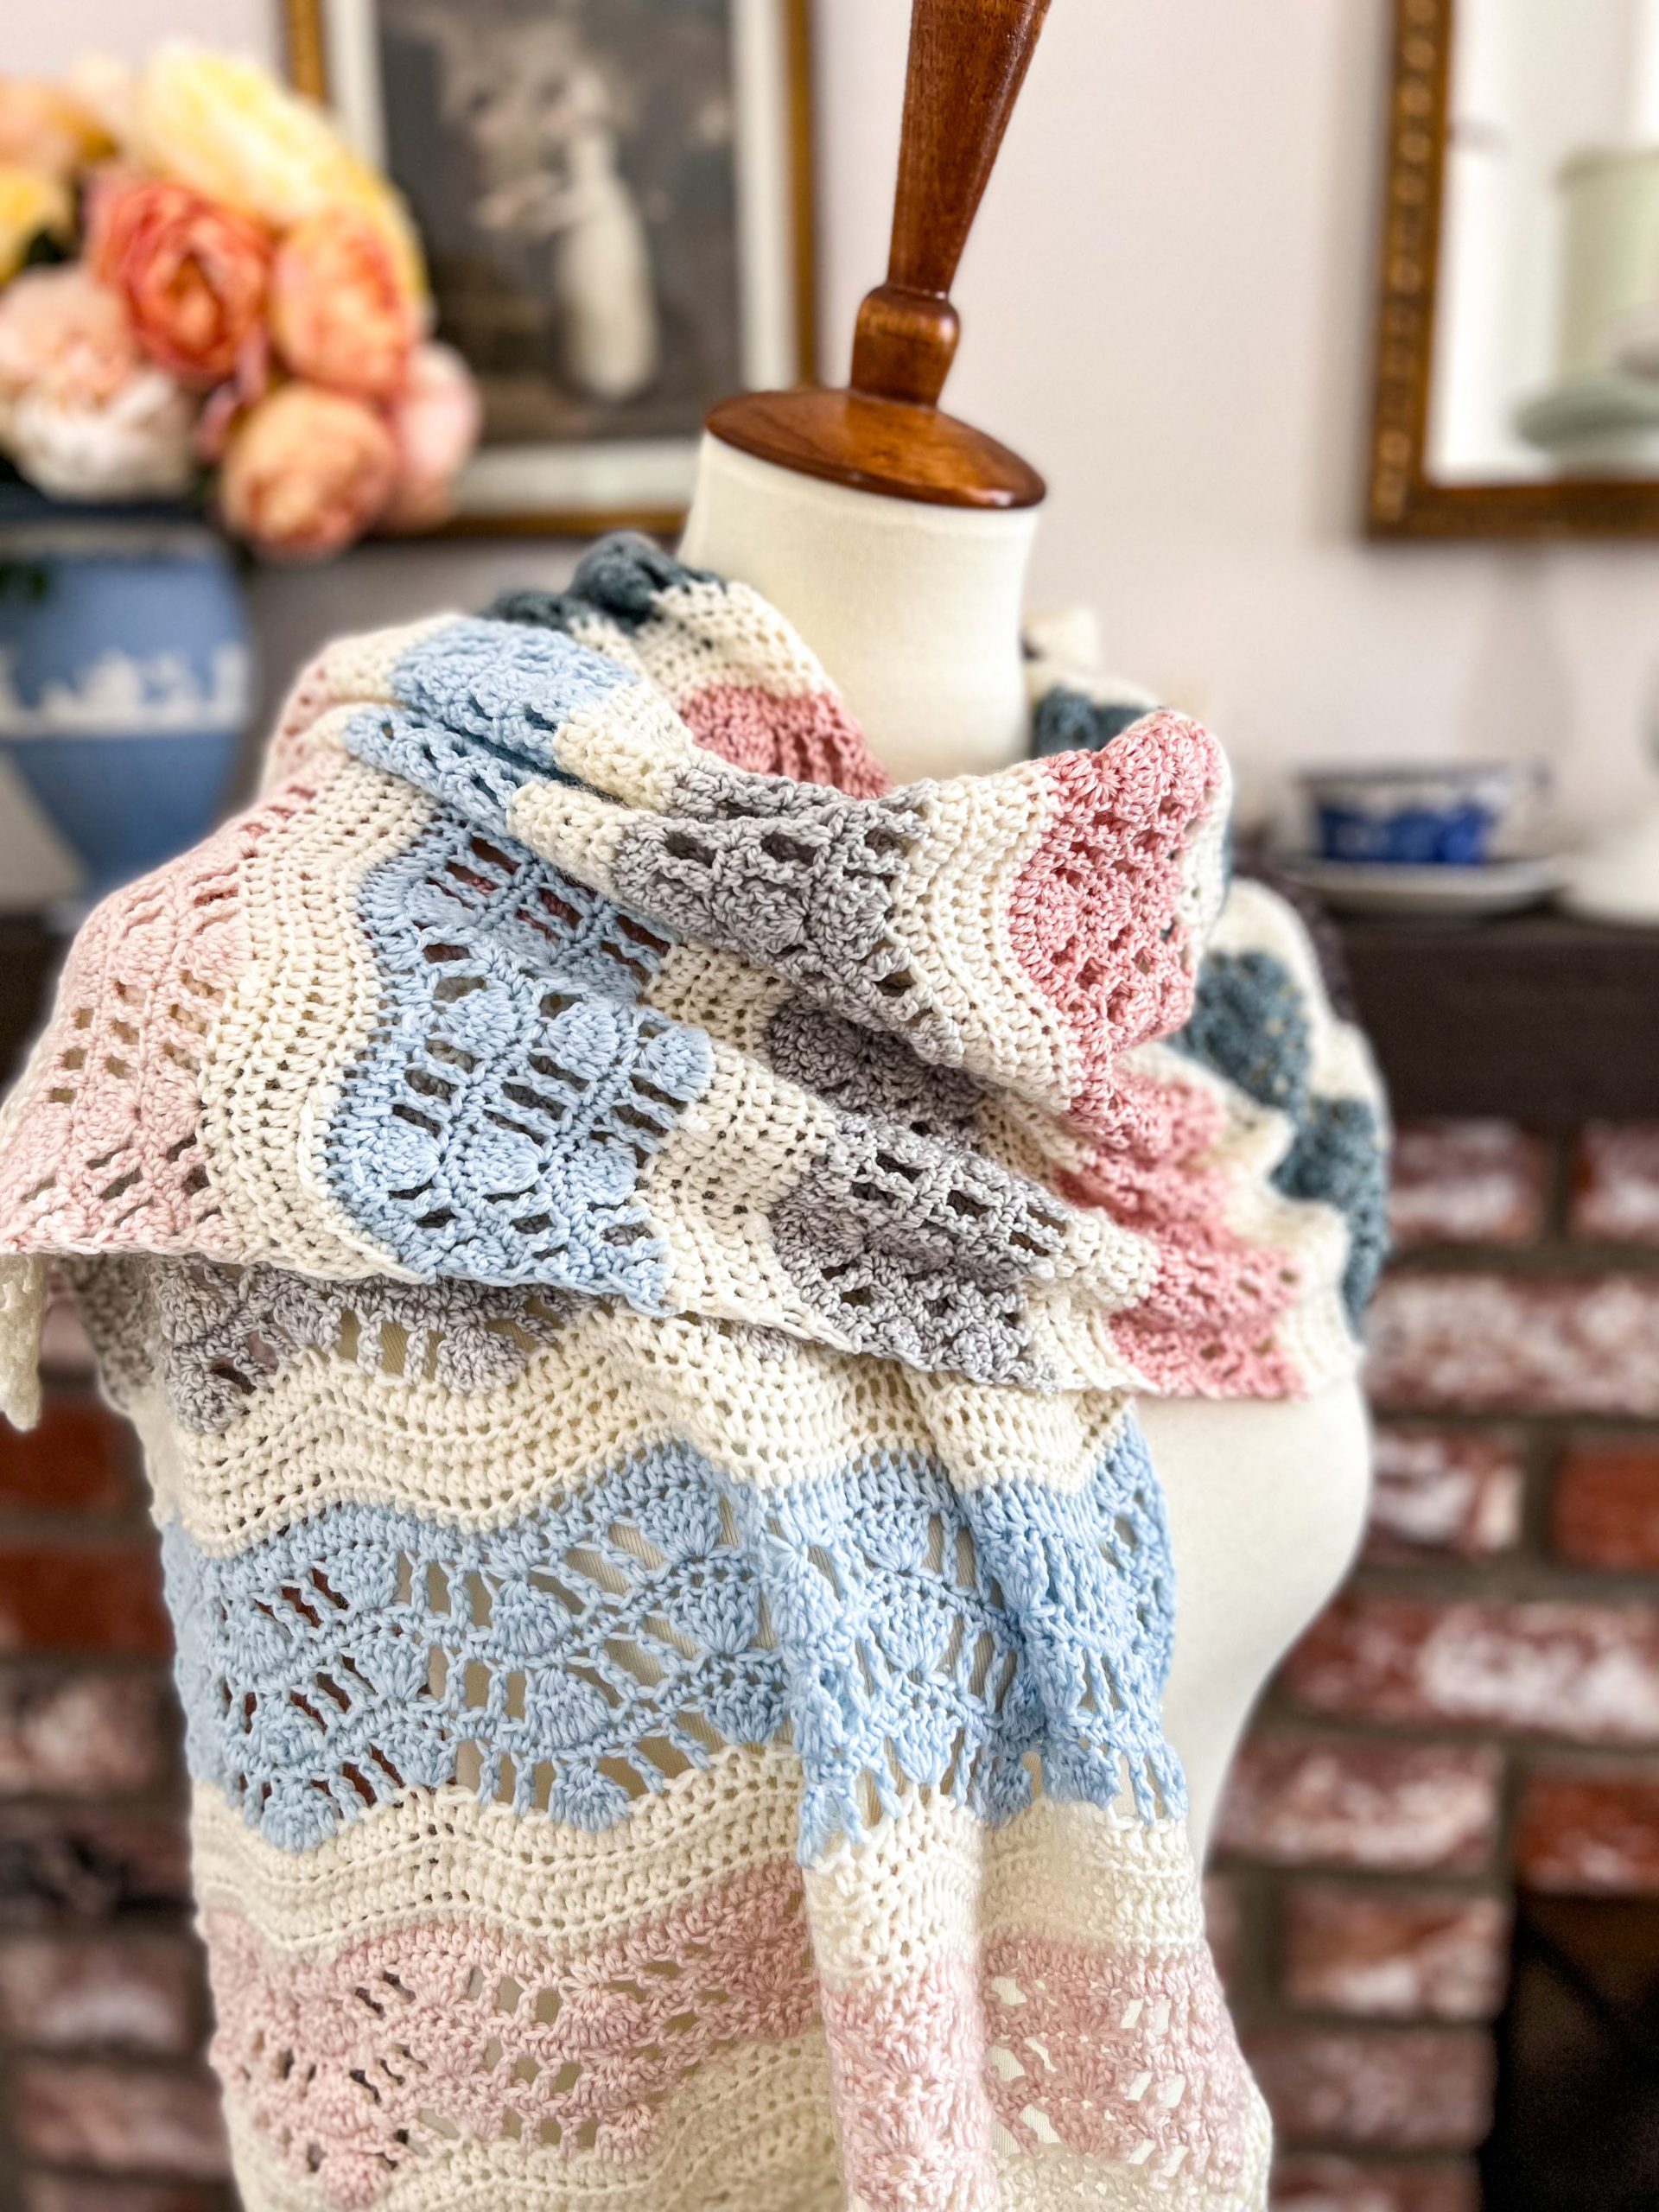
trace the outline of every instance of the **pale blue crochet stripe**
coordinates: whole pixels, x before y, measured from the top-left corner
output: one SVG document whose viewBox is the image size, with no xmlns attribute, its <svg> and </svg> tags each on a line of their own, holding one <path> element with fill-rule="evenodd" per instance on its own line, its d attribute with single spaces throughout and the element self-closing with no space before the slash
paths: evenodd
<svg viewBox="0 0 1659 2212">
<path fill-rule="evenodd" d="M 360 1059 L 348 1071 L 323 1149 L 331 1189 L 351 1217 L 420 1276 L 459 1275 L 490 1284 L 537 1282 L 661 1310 L 669 1274 L 669 1251 L 637 1190 L 641 1166 L 710 1080 L 714 1058 L 708 1037 L 631 1002 L 661 961 L 664 938 L 504 836 L 494 840 L 441 810 L 405 851 L 368 872 L 359 892 L 359 912 L 382 982 L 380 1020 Z"/>
<path fill-rule="evenodd" d="M 1026 1483 L 960 1496 L 931 1461 L 883 1458 L 774 1493 L 729 1485 L 689 1446 L 657 1449 L 502 1531 L 465 1533 L 384 1508 L 339 1507 L 230 1560 L 202 1554 L 175 1526 L 164 1542 L 192 1773 L 219 1788 L 276 1847 L 300 1852 L 405 1790 L 454 1783 L 463 1745 L 477 1745 L 480 1796 L 601 1829 L 628 1816 L 628 1770 L 654 1791 L 685 1763 L 708 1764 L 709 1729 L 728 1743 L 769 1742 L 788 1724 L 803 1764 L 802 1856 L 866 1822 L 865 1790 L 891 1812 L 905 1781 L 941 1788 L 989 1822 L 1004 1822 L 1030 1800 L 1025 1756 L 1036 1751 L 1052 1794 L 1107 1805 L 1129 1783 L 1144 1818 L 1183 1808 L 1185 1787 L 1159 1720 L 1173 1617 L 1166 1529 L 1144 1446 L 1130 1427 L 1076 1496 Z"/>
<path fill-rule="evenodd" d="M 342 735 L 347 751 L 438 798 L 478 827 L 504 835 L 512 799 L 528 783 L 572 780 L 554 761 L 553 741 L 569 718 L 611 702 L 639 681 L 628 671 L 560 633 L 484 618 L 455 619 L 418 639 L 396 664 L 390 683 L 397 705 L 387 710 L 364 709 L 351 718 Z"/>
</svg>

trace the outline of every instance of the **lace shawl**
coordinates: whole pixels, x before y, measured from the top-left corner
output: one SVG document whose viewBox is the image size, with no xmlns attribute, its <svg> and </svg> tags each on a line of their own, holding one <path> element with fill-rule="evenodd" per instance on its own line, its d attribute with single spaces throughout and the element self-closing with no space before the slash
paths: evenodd
<svg viewBox="0 0 1659 2212">
<path fill-rule="evenodd" d="M 251 2208 L 868 2206 L 874 2212 L 1080 2203 L 1260 2206 L 1267 2134 L 1205 1949 L 1179 1770 L 1159 1723 L 1173 1604 L 1163 1513 L 1128 1395 L 1296 1395 L 1347 1375 L 1379 1245 L 1381 1104 L 1363 1042 L 1331 1009 L 1306 932 L 1273 893 L 1227 877 L 1225 760 L 1195 723 L 1037 667 L 1039 759 L 996 776 L 890 788 L 811 655 L 755 594 L 620 539 L 595 549 L 570 592 L 340 642 L 306 672 L 283 715 L 259 802 L 188 856 L 104 903 L 76 940 L 53 1016 L 0 1131 L 0 1385 L 27 1419 L 45 1262 L 72 1281 L 111 1392 L 143 1435 L 162 1533 L 194 1791 L 195 1855 L 240 2188 Z"/>
</svg>

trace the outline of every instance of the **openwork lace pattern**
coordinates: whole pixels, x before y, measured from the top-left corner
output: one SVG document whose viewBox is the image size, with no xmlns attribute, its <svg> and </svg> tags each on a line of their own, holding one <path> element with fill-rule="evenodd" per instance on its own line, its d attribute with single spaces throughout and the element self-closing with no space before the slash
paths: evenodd
<svg viewBox="0 0 1659 2212">
<path fill-rule="evenodd" d="M 632 1802 L 733 1745 L 764 1745 L 786 1733 L 802 1762 L 801 1848 L 805 1854 L 898 1808 L 911 1789 L 935 1786 L 1000 1823 L 1030 1802 L 1029 1753 L 1059 1794 L 1109 1805 L 1128 1787 L 1147 1815 L 1183 1806 L 1183 1783 L 1157 1724 L 1173 1615 L 1166 1533 L 1138 1432 L 1129 1429 L 1085 1490 L 1065 1497 L 1018 1484 L 962 1497 L 935 1467 L 883 1461 L 766 1495 L 735 1489 L 690 1449 L 659 1449 L 510 1528 L 466 1534 L 386 1510 L 341 1507 L 229 1558 L 203 1555 L 176 1527 L 164 1539 L 191 1764 L 282 1849 L 301 1850 L 402 1792 L 464 1784 L 518 1812 L 601 1827 L 626 1818 Z"/>
<path fill-rule="evenodd" d="M 1015 2202 L 1262 2212 L 1268 2133 L 1215 1981 L 1160 1707 L 1174 1612 L 1164 1510 L 1131 1410 L 1134 1391 L 1292 1396 L 1348 1376 L 1377 1249 L 1383 1109 L 1363 1041 L 1330 1005 L 1305 931 L 1270 890 L 1229 877 L 1225 760 L 1196 724 L 1073 669 L 1032 662 L 1037 756 L 1003 774 L 891 789 L 811 653 L 754 594 L 626 538 L 594 549 L 569 588 L 336 644 L 296 686 L 253 812 L 99 911 L 70 955 L 57 1013 L 6 1116 L 0 1182 L 0 1396 L 26 1416 L 47 1263 L 62 1268 L 151 1463 L 186 1710 L 195 1850 L 239 2192 L 250 2212 L 750 2211 L 855 2202 L 866 2212 L 983 2212 Z"/>
<path fill-rule="evenodd" d="M 649 928 L 518 848 L 496 844 L 441 814 L 407 853 L 374 870 L 362 887 L 362 910 L 387 984 L 384 1017 L 350 1079 L 326 1152 L 340 1200 L 419 1274 L 459 1274 L 483 1282 L 534 1281 L 658 1304 L 667 1286 L 665 1248 L 638 1190 L 639 1171 L 709 1079 L 709 1039 L 635 1002 L 666 947 Z"/>
</svg>

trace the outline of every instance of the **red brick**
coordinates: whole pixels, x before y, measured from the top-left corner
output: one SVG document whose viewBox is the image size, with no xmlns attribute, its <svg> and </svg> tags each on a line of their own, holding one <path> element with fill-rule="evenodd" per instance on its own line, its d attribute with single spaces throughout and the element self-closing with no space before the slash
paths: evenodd
<svg viewBox="0 0 1659 2212">
<path fill-rule="evenodd" d="M 1510 1916 L 1507 1906 L 1494 1898 L 1360 1890 L 1330 1885 L 1302 1885 L 1290 1890 L 1283 1901 L 1282 1987 L 1289 2001 L 1301 2008 L 1379 2018 L 1476 2021 L 1493 2018 L 1500 2008 L 1505 1983 Z"/>
<path fill-rule="evenodd" d="M 1482 2200 L 1478 2169 L 1471 2162 L 1426 2162 L 1402 2166 L 1326 2157 L 1298 2157 L 1280 2161 L 1275 2168 L 1271 2202 L 1273 2212 L 1480 2212 Z"/>
<path fill-rule="evenodd" d="M 1546 1770 L 1529 1776 L 1521 1800 L 1515 1834 L 1517 1877 L 1525 1888 L 1582 1894 L 1659 1895 L 1659 1770 L 1649 1769 L 1620 1774 Z"/>
<path fill-rule="evenodd" d="M 154 1789 L 167 1776 L 172 1762 L 171 1700 L 162 1677 L 148 1675 L 30 1670 L 0 1672 L 0 1796 L 42 1795 L 113 1797 Z"/>
<path fill-rule="evenodd" d="M 1581 1135 L 1576 1157 L 1570 1221 L 1573 1234 L 1583 1239 L 1612 1243 L 1659 1244 L 1659 1122 L 1631 1124 L 1588 1124 Z"/>
<path fill-rule="evenodd" d="M 1494 2064 L 1491 2038 L 1478 2031 L 1436 2028 L 1357 2031 L 1312 2026 L 1267 2029 L 1247 2039 L 1247 2052 L 1274 2116 L 1277 2139 L 1283 2143 L 1366 2146 L 1393 2151 L 1465 2151 L 1478 2145 L 1490 2128 Z"/>
<path fill-rule="evenodd" d="M 25 2177 L 22 2190 L 23 2212 L 235 2212 L 230 2191 L 213 2184 L 132 2181 L 39 2172 Z"/>
<path fill-rule="evenodd" d="M 132 2070 L 100 2062 L 31 2059 L 18 2068 L 14 2106 L 16 2131 L 23 2153 L 45 2162 L 116 2174 L 213 2182 L 228 2178 L 229 2164 L 217 2085 L 204 2071 Z"/>
<path fill-rule="evenodd" d="M 86 1940 L 51 1936 L 19 1938 L 0 1945 L 0 2027 L 13 2043 L 44 2050 L 121 2049 L 162 2057 L 189 2056 L 198 2045 L 203 2013 L 203 1960 L 195 1944 L 182 1935 Z"/>
<path fill-rule="evenodd" d="M 38 1427 L 21 1433 L 0 1423 L 0 1505 L 87 1513 L 118 1513 L 131 1507 L 137 1498 L 135 1452 L 130 1431 L 109 1410 L 87 1395 L 48 1395 Z"/>
<path fill-rule="evenodd" d="M 1206 1873 L 1202 1888 L 1206 1936 L 1224 1986 L 1230 1989 L 1237 1986 L 1245 1913 L 1236 1883 L 1225 1874 Z"/>
<path fill-rule="evenodd" d="M 0 1652 L 77 1652 L 165 1659 L 172 1653 L 171 1633 L 162 1596 L 160 1564 L 155 1543 L 147 1531 L 143 1537 L 116 1544 L 61 1549 L 41 1545 L 0 1544 Z"/>
<path fill-rule="evenodd" d="M 1470 1272 L 1427 1274 L 1407 1268 L 1393 1271 L 1380 1286 L 1369 1325 L 1368 1385 L 1374 1402 L 1384 1409 L 1512 1414 L 1585 1413 L 1636 1419 L 1659 1416 L 1659 1275 L 1610 1274 L 1564 1280 Z"/>
<path fill-rule="evenodd" d="M 1387 1562 L 1407 1562 L 1429 1555 L 1474 1560 L 1488 1557 L 1514 1547 L 1521 1531 L 1524 1471 L 1518 1442 L 1512 1435 L 1437 1428 L 1402 1427 L 1383 1424 L 1376 1429 L 1373 1491 L 1366 1556 Z"/>
<path fill-rule="evenodd" d="M 1488 1860 L 1496 1838 L 1502 1762 L 1497 1751 L 1485 1748 L 1255 1737 L 1247 1740 L 1232 1770 L 1219 1818 L 1217 1847 L 1259 1860 L 1288 1866 L 1329 1866 L 1393 1872 L 1476 1871 Z"/>
<path fill-rule="evenodd" d="M 1558 1475 L 1552 1500 L 1552 1537 L 1556 1554 L 1567 1563 L 1614 1571 L 1651 1572 L 1659 1568 L 1659 1437 L 1647 1442 L 1580 1440 L 1567 1451 Z"/>
<path fill-rule="evenodd" d="M 188 1903 L 188 1859 L 184 1816 L 122 1815 L 92 1809 L 67 1812 L 18 1808 L 0 1810 L 0 1918 L 15 1922 L 61 1918 L 104 1919 L 127 1910 L 158 1905 L 181 1906 Z"/>
<path fill-rule="evenodd" d="M 1549 1156 L 1546 1144 L 1509 1122 L 1495 1119 L 1404 1122 L 1396 1133 L 1391 1170 L 1390 1230 L 1398 1248 L 1431 1243 L 1511 1245 L 1534 1243 L 1543 1232 L 1549 1180 Z"/>
<path fill-rule="evenodd" d="M 1367 1721 L 1479 1726 L 1511 1732 L 1554 1734 L 1583 1741 L 1637 1744 L 1659 1741 L 1659 1612 L 1650 1606 L 1610 1606 L 1556 1602 L 1441 1601 L 1391 1595 L 1358 1595 L 1338 1599 L 1293 1652 L 1281 1678 L 1297 1703 L 1319 1713 Z"/>
</svg>

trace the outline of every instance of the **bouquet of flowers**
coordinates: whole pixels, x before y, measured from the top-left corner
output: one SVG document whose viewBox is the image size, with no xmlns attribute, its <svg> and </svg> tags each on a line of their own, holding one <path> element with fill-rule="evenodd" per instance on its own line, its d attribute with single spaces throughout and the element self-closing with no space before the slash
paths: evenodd
<svg viewBox="0 0 1659 2212">
<path fill-rule="evenodd" d="M 0 451 L 26 480 L 54 498 L 86 502 L 175 496 L 208 486 L 223 525 L 264 555 L 286 559 L 322 558 L 371 530 L 415 531 L 442 518 L 480 426 L 478 392 L 461 358 L 427 336 L 430 311 L 420 246 L 405 208 L 388 183 L 349 149 L 327 116 L 251 62 L 173 46 L 136 73 L 92 64 L 63 89 L 0 78 Z"/>
</svg>

